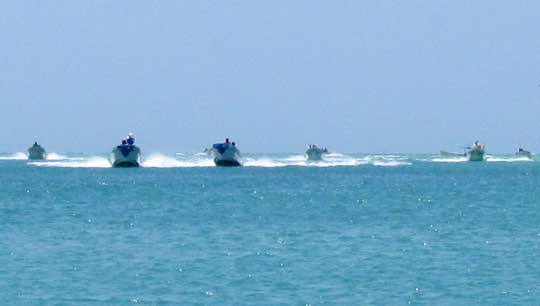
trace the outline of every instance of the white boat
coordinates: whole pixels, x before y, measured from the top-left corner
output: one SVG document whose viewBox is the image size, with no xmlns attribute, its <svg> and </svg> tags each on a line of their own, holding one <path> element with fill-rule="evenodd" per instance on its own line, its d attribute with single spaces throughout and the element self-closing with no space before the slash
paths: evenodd
<svg viewBox="0 0 540 306">
<path fill-rule="evenodd" d="M 308 161 L 322 161 L 323 159 L 323 155 L 327 154 L 329 153 L 327 149 L 325 148 L 320 148 L 315 145 L 309 145 L 309 146 L 305 153 L 306 157 Z"/>
<path fill-rule="evenodd" d="M 470 161 L 484 161 L 485 150 L 483 145 L 479 144 L 475 144 L 467 153 L 467 159 Z"/>
<path fill-rule="evenodd" d="M 237 166 L 242 166 L 240 151 L 236 148 L 235 143 L 224 142 L 226 143 L 218 143 L 214 144 L 211 148 L 207 149 L 207 151 L 213 158 L 216 166 L 224 166 L 228 167 Z"/>
<path fill-rule="evenodd" d="M 46 153 L 45 149 L 36 142 L 28 149 L 27 153 L 28 159 L 33 160 L 41 160 L 46 159 Z"/>
<path fill-rule="evenodd" d="M 141 163 L 141 155 L 139 147 L 133 145 L 125 144 L 115 146 L 112 150 L 110 161 L 113 167 L 139 167 Z"/>
</svg>

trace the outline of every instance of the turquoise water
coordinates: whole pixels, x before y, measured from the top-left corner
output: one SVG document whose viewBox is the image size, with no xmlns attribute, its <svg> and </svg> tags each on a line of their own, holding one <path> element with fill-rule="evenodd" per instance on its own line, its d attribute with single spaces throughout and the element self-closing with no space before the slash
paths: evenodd
<svg viewBox="0 0 540 306">
<path fill-rule="evenodd" d="M 104 156 L 51 155 L 51 161 L 30 163 L 19 154 L 5 154 L 0 156 L 0 299 L 4 305 L 446 305 L 540 305 L 540 209 L 540 162 L 528 162 L 508 156 L 490 156 L 488 162 L 474 163 L 432 155 L 333 155 L 324 163 L 306 164 L 300 155 L 249 155 L 243 168 L 214 168 L 207 157 L 197 154 L 150 155 L 139 169 L 112 169 Z"/>
</svg>

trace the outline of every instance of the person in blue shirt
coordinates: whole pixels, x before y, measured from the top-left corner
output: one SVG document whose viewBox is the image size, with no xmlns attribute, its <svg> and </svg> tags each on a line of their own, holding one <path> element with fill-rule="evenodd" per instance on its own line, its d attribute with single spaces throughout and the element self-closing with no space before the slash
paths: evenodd
<svg viewBox="0 0 540 306">
<path fill-rule="evenodd" d="M 134 145 L 135 140 L 132 133 L 129 133 L 127 139 L 126 139 L 128 144 L 130 145 Z"/>
</svg>

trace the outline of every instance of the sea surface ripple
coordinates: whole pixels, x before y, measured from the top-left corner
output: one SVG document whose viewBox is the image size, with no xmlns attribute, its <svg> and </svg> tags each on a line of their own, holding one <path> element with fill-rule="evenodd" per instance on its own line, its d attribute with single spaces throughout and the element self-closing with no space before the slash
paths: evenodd
<svg viewBox="0 0 540 306">
<path fill-rule="evenodd" d="M 538 278 L 540 272 L 540 163 L 517 160 L 510 156 L 492 157 L 492 162 L 470 163 L 428 155 L 337 155 L 325 163 L 308 164 L 298 155 L 278 155 L 266 154 L 246 156 L 246 168 L 217 168 L 202 154 L 150 154 L 139 169 L 112 169 L 105 155 L 94 156 L 57 154 L 53 160 L 29 163 L 19 154 L 0 154 L 0 300 L 7 305 L 370 305 L 538 305 L 540 301 Z"/>
</svg>

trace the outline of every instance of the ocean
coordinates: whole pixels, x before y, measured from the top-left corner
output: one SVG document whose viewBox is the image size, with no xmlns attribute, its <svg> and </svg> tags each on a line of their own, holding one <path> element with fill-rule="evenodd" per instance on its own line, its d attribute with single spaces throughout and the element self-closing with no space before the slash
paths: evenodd
<svg viewBox="0 0 540 306">
<path fill-rule="evenodd" d="M 489 156 L 487 162 L 467 162 L 463 159 L 424 154 L 410 155 L 331 154 L 325 162 L 307 163 L 299 154 L 255 154 L 246 156 L 245 167 L 217 169 L 205 154 L 155 154 L 146 156 L 142 168 L 112 169 L 106 155 L 52 154 L 44 162 L 28 162 L 22 153 L 0 153 L 0 300 L 2 305 L 397 305 L 540 305 L 540 162 L 523 160 L 509 155 Z"/>
</svg>

